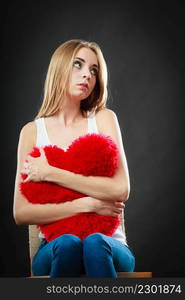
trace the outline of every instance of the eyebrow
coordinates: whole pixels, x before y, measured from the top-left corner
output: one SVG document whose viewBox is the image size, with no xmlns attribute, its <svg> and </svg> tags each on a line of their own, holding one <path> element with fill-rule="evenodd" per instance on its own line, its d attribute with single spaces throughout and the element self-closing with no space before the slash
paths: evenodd
<svg viewBox="0 0 185 300">
<path fill-rule="evenodd" d="M 85 60 L 79 57 L 76 57 L 76 59 L 78 59 L 82 61 L 83 62 L 85 62 Z M 98 65 L 94 64 L 91 66 L 95 66 L 98 70 Z"/>
</svg>

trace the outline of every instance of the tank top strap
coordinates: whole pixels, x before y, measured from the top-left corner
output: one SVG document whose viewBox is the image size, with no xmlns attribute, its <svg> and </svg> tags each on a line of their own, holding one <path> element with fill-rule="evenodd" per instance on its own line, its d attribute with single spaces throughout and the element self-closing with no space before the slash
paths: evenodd
<svg viewBox="0 0 185 300">
<path fill-rule="evenodd" d="M 44 118 L 40 118 L 35 120 L 37 131 L 37 133 L 36 146 L 39 147 L 47 145 L 51 144 L 50 143 L 47 133 L 44 121 Z"/>
<path fill-rule="evenodd" d="M 91 113 L 89 113 L 88 118 L 88 133 L 98 133 L 98 130 L 96 120 L 95 112 Z"/>
</svg>

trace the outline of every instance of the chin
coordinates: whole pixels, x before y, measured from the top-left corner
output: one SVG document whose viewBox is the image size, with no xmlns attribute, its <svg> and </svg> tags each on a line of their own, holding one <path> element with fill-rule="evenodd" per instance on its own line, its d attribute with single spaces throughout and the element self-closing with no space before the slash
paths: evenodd
<svg viewBox="0 0 185 300">
<path fill-rule="evenodd" d="M 72 99 L 74 99 L 76 101 L 80 101 L 85 99 L 90 95 L 85 95 L 81 93 L 80 94 L 76 94 L 70 95 Z"/>
</svg>

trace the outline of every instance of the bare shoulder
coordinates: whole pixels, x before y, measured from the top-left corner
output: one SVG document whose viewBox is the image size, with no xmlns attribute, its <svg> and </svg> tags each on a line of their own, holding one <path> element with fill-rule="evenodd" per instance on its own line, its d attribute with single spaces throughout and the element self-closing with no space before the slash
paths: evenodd
<svg viewBox="0 0 185 300">
<path fill-rule="evenodd" d="M 17 152 L 17 174 L 20 172 L 21 168 L 26 157 L 28 153 L 32 150 L 35 145 L 36 141 L 36 125 L 34 121 L 32 122 L 30 122 L 24 125 L 21 130 L 19 135 L 19 139 L 18 143 Z"/>
<path fill-rule="evenodd" d="M 36 122 L 32 121 L 27 123 L 22 127 L 21 132 L 26 133 L 31 133 L 32 131 L 32 134 L 35 130 L 35 123 Z"/>
<path fill-rule="evenodd" d="M 104 108 L 102 109 L 96 113 L 96 117 L 99 118 L 105 118 L 103 117 L 108 118 L 114 118 L 116 117 L 116 113 L 112 110 L 107 108 Z"/>
<path fill-rule="evenodd" d="M 24 140 L 24 142 L 28 142 L 29 141 L 30 146 L 31 144 L 34 145 L 36 141 L 36 125 L 34 121 L 32 121 L 27 123 L 21 128 L 20 135 L 20 140 Z"/>
<path fill-rule="evenodd" d="M 105 109 L 102 109 L 96 113 L 96 118 L 98 129 L 99 127 L 100 132 L 105 129 L 105 126 L 107 129 L 107 126 L 114 126 L 117 122 L 117 118 L 116 113 L 112 110 L 107 108 L 103 108 Z"/>
</svg>

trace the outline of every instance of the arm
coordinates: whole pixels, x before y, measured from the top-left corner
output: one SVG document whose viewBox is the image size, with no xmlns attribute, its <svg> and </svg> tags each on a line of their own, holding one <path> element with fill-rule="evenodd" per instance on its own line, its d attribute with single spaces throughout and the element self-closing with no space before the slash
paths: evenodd
<svg viewBox="0 0 185 300">
<path fill-rule="evenodd" d="M 94 201 L 89 197 L 85 197 L 77 199 L 72 202 L 68 202 L 59 204 L 46 204 L 42 205 L 29 203 L 25 197 L 21 193 L 19 189 L 19 185 L 21 180 L 20 171 L 22 169 L 23 163 L 27 155 L 32 149 L 35 144 L 35 126 L 33 122 L 30 122 L 22 128 L 20 135 L 18 147 L 17 160 L 17 170 L 15 183 L 14 198 L 14 204 L 13 211 L 15 220 L 18 225 L 25 224 L 44 224 L 56 221 L 63 218 L 69 217 L 81 212 L 88 212 L 96 210 L 100 205 L 99 201 Z"/>
<path fill-rule="evenodd" d="M 64 218 L 70 217 L 78 213 L 87 212 L 95 212 L 102 215 L 112 216 L 116 217 L 120 215 L 124 206 L 120 201 L 109 203 L 90 197 L 85 197 L 77 199 L 71 202 L 67 202 L 59 204 L 35 204 L 29 203 L 25 197 L 20 193 L 19 186 L 21 180 L 20 171 L 22 169 L 24 161 L 27 155 L 32 149 L 35 144 L 35 127 L 33 122 L 29 123 L 22 128 L 19 139 L 17 158 L 17 170 L 15 183 L 14 198 L 14 202 L 13 211 L 15 220 L 18 225 L 27 224 L 45 224 L 57 221 Z"/>
<path fill-rule="evenodd" d="M 49 165 L 44 155 L 38 158 L 29 158 L 30 170 L 25 170 L 29 176 L 27 177 L 26 181 L 32 180 L 37 181 L 43 180 L 53 182 L 63 186 L 67 188 L 73 189 L 94 198 L 97 198 L 103 200 L 120 200 L 124 201 L 128 200 L 130 191 L 130 186 L 128 169 L 121 136 L 121 132 L 119 126 L 117 118 L 114 112 L 108 109 L 103 109 L 97 113 L 96 117 L 98 128 L 100 133 L 111 136 L 114 141 L 117 145 L 119 150 L 119 157 L 118 168 L 114 176 L 110 178 L 101 176 L 85 176 L 64 170 L 59 169 Z"/>
<path fill-rule="evenodd" d="M 97 123 L 100 133 L 111 136 L 114 141 L 117 145 L 120 153 L 119 160 L 119 165 L 115 175 L 111 178 L 107 177 L 91 176 L 85 176 L 56 168 L 48 165 L 47 171 L 45 174 L 44 180 L 54 182 L 67 188 L 70 188 L 90 196 L 96 198 L 104 200 L 113 200 L 118 199 L 124 201 L 128 200 L 130 190 L 130 186 L 128 170 L 127 164 L 122 142 L 121 133 L 116 115 L 114 112 L 108 109 L 105 109 L 98 112 L 96 116 Z"/>
</svg>

